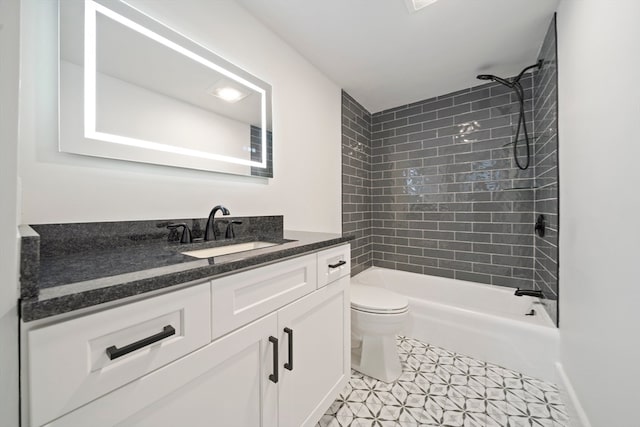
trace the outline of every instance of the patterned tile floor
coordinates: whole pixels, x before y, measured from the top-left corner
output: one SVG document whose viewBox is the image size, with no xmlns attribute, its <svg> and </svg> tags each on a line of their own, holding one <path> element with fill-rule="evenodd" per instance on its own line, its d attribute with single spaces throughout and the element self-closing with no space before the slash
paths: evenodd
<svg viewBox="0 0 640 427">
<path fill-rule="evenodd" d="M 514 427 L 568 427 L 568 420 L 556 386 L 498 366 L 461 355 L 405 337 L 398 337 L 398 345 L 404 373 L 394 383 L 384 383 L 353 371 L 350 382 L 320 421 L 316 427 L 363 426 L 400 426 L 404 427 L 423 426 Z"/>
</svg>

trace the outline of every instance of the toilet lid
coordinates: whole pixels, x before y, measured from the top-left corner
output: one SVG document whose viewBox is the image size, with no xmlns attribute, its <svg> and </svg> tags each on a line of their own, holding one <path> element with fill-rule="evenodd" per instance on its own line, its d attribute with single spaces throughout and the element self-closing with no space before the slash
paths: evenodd
<svg viewBox="0 0 640 427">
<path fill-rule="evenodd" d="M 350 286 L 351 300 L 351 307 L 358 310 L 374 313 L 397 313 L 406 311 L 408 307 L 408 299 L 404 296 L 382 288 L 354 283 L 352 282 Z"/>
</svg>

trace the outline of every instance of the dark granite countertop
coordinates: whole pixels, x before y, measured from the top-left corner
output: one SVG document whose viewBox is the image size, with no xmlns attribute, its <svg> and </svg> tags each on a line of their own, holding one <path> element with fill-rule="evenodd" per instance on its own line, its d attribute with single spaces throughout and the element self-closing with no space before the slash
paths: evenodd
<svg viewBox="0 0 640 427">
<path fill-rule="evenodd" d="M 219 277 L 308 253 L 347 242 L 353 237 L 324 233 L 280 230 L 279 232 L 227 240 L 186 244 L 167 242 L 166 238 L 143 240 L 127 245 L 97 245 L 93 248 L 85 247 L 80 250 L 66 251 L 51 245 L 42 244 L 46 249 L 38 257 L 26 256 L 31 263 L 39 262 L 38 266 L 22 265 L 21 269 L 29 280 L 21 280 L 23 288 L 36 290 L 37 295 L 29 297 L 24 291 L 21 303 L 21 318 L 26 322 L 44 318 L 185 283 Z M 184 255 L 180 252 L 245 242 L 254 240 L 266 241 L 278 244 L 270 247 L 201 259 Z M 33 242 L 34 235 L 26 227 L 24 234 L 28 248 L 35 246 Z M 32 280 L 39 280 L 35 285 Z"/>
</svg>

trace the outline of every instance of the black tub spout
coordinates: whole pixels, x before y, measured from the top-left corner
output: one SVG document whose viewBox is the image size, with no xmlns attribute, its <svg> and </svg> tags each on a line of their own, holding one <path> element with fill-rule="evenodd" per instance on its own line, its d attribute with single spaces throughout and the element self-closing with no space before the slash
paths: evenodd
<svg viewBox="0 0 640 427">
<path fill-rule="evenodd" d="M 528 296 L 540 298 L 544 298 L 544 296 L 541 290 L 524 290 L 519 288 L 515 291 L 514 295 L 517 296 Z"/>
</svg>

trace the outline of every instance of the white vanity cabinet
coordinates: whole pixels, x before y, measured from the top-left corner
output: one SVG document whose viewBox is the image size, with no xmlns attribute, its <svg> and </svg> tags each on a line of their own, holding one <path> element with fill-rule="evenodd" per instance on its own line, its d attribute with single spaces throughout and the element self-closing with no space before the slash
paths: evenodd
<svg viewBox="0 0 640 427">
<path fill-rule="evenodd" d="M 271 360 L 272 351 L 268 337 L 276 331 L 277 314 L 273 313 L 234 332 L 179 360 L 133 382 L 52 422 L 47 426 L 75 426 L 79 427 L 122 426 L 174 427 L 185 426 L 277 426 L 278 386 L 268 379 L 272 369 Z"/>
<path fill-rule="evenodd" d="M 211 342 L 210 328 L 207 324 L 210 317 L 210 286 L 208 282 L 169 293 L 138 301 L 64 321 L 32 327 L 28 324 L 22 334 L 23 340 L 22 403 L 22 426 L 40 426 L 52 420 L 184 356 Z M 131 344 L 138 343 L 153 336 L 155 341 L 134 351 L 109 355 L 107 349 L 127 350 Z"/>
<path fill-rule="evenodd" d="M 31 406 L 31 422 L 23 425 L 74 426 L 243 426 L 292 426 L 315 425 L 346 384 L 350 375 L 350 359 L 349 270 L 320 288 L 317 277 L 322 270 L 339 268 L 327 266 L 327 251 L 332 251 L 330 258 L 334 258 L 336 250 L 349 261 L 349 244 L 336 247 L 213 280 L 199 296 L 210 309 L 206 324 L 192 326 L 212 333 L 210 342 L 115 389 L 76 408 L 63 407 L 68 412 L 40 414 Z M 187 288 L 141 301 L 151 303 L 157 298 L 172 296 L 177 304 L 181 293 L 193 288 Z M 30 372 L 30 386 L 37 385 L 32 375 L 45 375 L 45 372 Z M 143 360 L 149 350 L 138 350 L 137 357 Z M 42 334 L 55 325 L 36 329 Z M 150 366 L 154 363 L 151 357 L 146 363 Z"/>
</svg>

